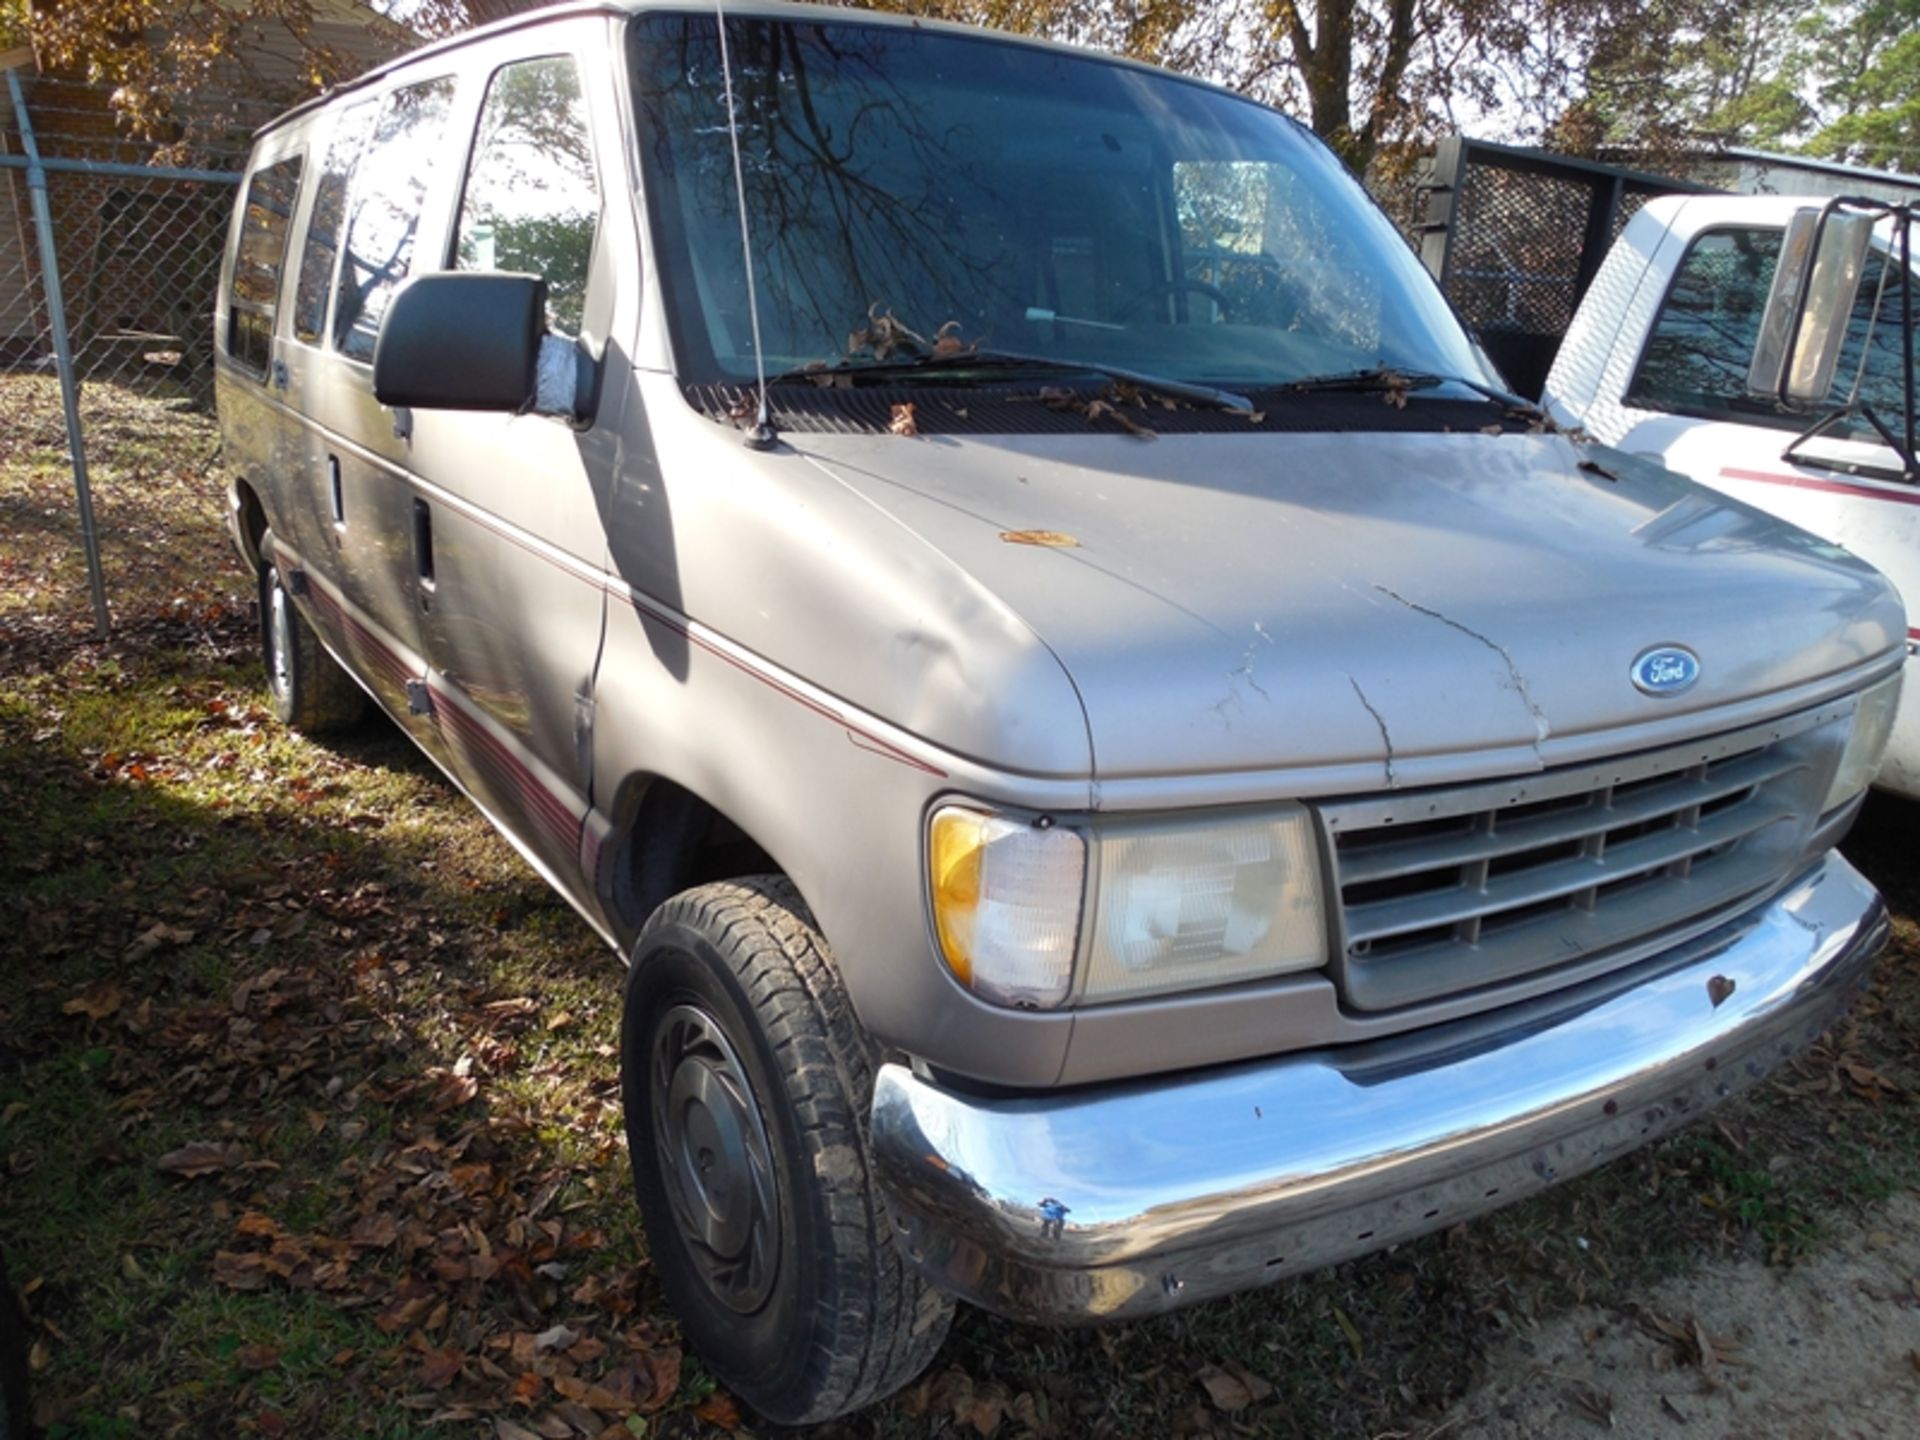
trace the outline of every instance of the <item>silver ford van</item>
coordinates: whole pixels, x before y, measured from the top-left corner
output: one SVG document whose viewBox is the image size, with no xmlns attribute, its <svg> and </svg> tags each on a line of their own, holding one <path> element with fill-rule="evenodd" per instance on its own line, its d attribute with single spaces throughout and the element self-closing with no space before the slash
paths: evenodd
<svg viewBox="0 0 1920 1440">
<path fill-rule="evenodd" d="M 1894 714 L 1907 622 L 1888 583 L 1849 554 L 1646 462 L 1569 438 L 1504 391 L 1402 239 L 1325 148 L 1296 123 L 1235 95 L 1133 63 L 961 29 L 811 6 L 568 4 L 425 48 L 275 122 L 260 133 L 232 229 L 216 324 L 234 539 L 259 578 L 266 663 L 280 716 L 313 733 L 354 721 L 370 696 L 628 962 L 622 1056 L 630 1157 L 657 1270 L 690 1340 L 725 1383 L 778 1422 L 824 1419 L 905 1384 L 940 1345 L 956 1297 L 1029 1322 L 1122 1320 L 1268 1283 L 1449 1225 L 1601 1163 L 1740 1090 L 1822 1030 L 1863 978 L 1886 929 L 1878 896 L 1833 849 L 1859 808 Z"/>
</svg>

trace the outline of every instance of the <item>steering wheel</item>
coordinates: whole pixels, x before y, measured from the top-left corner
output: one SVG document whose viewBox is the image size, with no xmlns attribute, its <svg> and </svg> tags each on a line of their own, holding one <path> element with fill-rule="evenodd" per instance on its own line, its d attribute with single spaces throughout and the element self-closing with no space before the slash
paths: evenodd
<svg viewBox="0 0 1920 1440">
<path fill-rule="evenodd" d="M 1121 304 L 1114 313 L 1115 320 L 1125 320 L 1146 304 L 1184 292 L 1197 293 L 1212 301 L 1218 308 L 1222 319 L 1227 319 L 1233 303 L 1221 289 L 1206 282 L 1188 279 L 1178 279 L 1157 284 Z"/>
</svg>

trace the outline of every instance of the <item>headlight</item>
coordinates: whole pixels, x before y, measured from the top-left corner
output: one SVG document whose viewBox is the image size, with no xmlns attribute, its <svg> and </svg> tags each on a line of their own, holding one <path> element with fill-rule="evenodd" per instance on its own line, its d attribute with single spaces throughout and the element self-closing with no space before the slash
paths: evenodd
<svg viewBox="0 0 1920 1440">
<path fill-rule="evenodd" d="M 1880 768 L 1898 710 L 1904 666 L 1901 671 L 1861 693 L 1856 709 L 1850 735 L 1822 811 L 1826 813 L 1854 798 L 1869 786 Z"/>
<path fill-rule="evenodd" d="M 1053 1008 L 1066 999 L 1071 988 L 1085 880 L 1086 846 L 1080 835 L 1069 829 L 948 806 L 934 813 L 929 834 L 932 910 L 943 957 L 956 978 L 981 997 L 1006 1005 Z"/>
<path fill-rule="evenodd" d="M 947 805 L 933 815 L 929 837 L 932 911 L 942 955 L 957 979 L 982 997 L 1004 1004 L 1053 1009 L 1071 996 L 1095 1004 L 1207 988 L 1319 967 L 1326 959 L 1326 929 L 1313 824 L 1304 807 L 1293 805 L 1258 812 L 1172 820 L 1095 820 L 1086 839 L 1077 830 Z M 1093 903 L 1085 906 L 1090 874 Z"/>
<path fill-rule="evenodd" d="M 1097 888 L 1083 997 L 1090 1001 L 1107 1001 L 1204 988 L 1318 967 L 1326 960 L 1326 937 L 1313 826 L 1303 807 L 1291 806 L 1276 812 L 1169 822 L 1128 822 L 1100 829 L 1097 840 Z"/>
</svg>

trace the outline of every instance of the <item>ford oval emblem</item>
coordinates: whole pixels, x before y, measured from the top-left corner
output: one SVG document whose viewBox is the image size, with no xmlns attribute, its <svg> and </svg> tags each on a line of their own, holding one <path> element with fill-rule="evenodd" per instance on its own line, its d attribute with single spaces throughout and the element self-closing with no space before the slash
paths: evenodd
<svg viewBox="0 0 1920 1440">
<path fill-rule="evenodd" d="M 1630 672 L 1633 683 L 1643 693 L 1655 696 L 1675 695 L 1689 689 L 1699 678 L 1701 667 L 1698 657 L 1685 647 L 1668 645 L 1651 648 L 1643 652 L 1634 660 Z"/>
</svg>

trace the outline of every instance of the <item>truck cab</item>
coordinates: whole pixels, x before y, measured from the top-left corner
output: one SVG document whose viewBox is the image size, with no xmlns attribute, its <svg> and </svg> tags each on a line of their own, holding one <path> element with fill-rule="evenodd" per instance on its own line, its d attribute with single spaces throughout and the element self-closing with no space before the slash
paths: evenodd
<svg viewBox="0 0 1920 1440">
<path fill-rule="evenodd" d="M 1901 441 L 1908 407 L 1897 237 L 1883 224 L 1860 272 L 1846 338 L 1826 405 L 1796 411 L 1750 393 L 1750 372 L 1784 238 L 1794 217 L 1823 201 L 1786 196 L 1693 195 L 1657 197 L 1638 210 L 1608 254 L 1556 354 L 1542 401 L 1558 422 L 1660 464 L 1842 546 L 1878 567 L 1906 596 L 1920 595 L 1920 479 L 1889 439 L 1858 415 L 1796 444 L 1817 419 L 1852 400 L 1868 404 Z M 1893 793 L 1920 799 L 1920 701 L 1908 700 L 1900 709 L 1878 784 Z M 1910 653 L 1920 631 L 1908 631 Z"/>
</svg>

